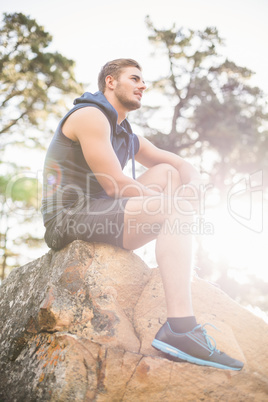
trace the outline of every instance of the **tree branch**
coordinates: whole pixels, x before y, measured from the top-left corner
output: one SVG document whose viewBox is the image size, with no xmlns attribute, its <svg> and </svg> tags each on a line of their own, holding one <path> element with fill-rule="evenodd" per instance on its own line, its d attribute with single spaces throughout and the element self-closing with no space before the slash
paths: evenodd
<svg viewBox="0 0 268 402">
<path fill-rule="evenodd" d="M 5 126 L 1 131 L 0 129 L 0 135 L 8 131 L 12 126 L 16 125 L 18 121 L 28 113 L 27 109 L 26 111 L 25 111 L 16 119 L 11 120 L 11 122 Z"/>
</svg>

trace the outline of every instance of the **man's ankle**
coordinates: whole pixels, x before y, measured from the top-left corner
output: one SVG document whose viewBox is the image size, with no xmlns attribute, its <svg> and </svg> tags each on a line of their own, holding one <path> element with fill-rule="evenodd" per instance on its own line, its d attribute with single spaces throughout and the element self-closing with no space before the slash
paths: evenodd
<svg viewBox="0 0 268 402">
<path fill-rule="evenodd" d="M 191 331 L 191 330 L 197 326 L 197 322 L 195 316 L 189 316 L 187 317 L 169 317 L 167 318 L 167 322 L 168 322 L 172 331 L 178 333 L 183 333 Z"/>
</svg>

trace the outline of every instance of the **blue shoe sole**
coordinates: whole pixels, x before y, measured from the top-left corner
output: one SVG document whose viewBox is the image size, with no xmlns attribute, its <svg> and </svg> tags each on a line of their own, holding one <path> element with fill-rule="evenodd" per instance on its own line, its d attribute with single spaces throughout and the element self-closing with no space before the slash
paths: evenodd
<svg viewBox="0 0 268 402">
<path fill-rule="evenodd" d="M 222 369 L 229 370 L 235 370 L 237 371 L 242 369 L 242 367 L 240 368 L 236 368 L 223 365 L 215 362 L 199 359 L 185 353 L 174 347 L 156 339 L 154 339 L 153 343 L 152 341 L 152 346 L 157 349 L 165 353 L 178 358 L 187 362 L 205 366 L 209 366 Z"/>
</svg>

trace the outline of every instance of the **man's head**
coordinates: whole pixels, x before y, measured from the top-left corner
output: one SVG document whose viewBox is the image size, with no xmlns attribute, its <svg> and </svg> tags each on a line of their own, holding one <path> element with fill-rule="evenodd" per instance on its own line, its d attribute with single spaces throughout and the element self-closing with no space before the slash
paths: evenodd
<svg viewBox="0 0 268 402">
<path fill-rule="evenodd" d="M 98 79 L 98 86 L 100 91 L 104 92 L 106 87 L 106 77 L 108 76 L 112 76 L 115 80 L 119 80 L 120 75 L 124 70 L 125 68 L 129 67 L 133 67 L 137 68 L 141 71 L 143 70 L 142 69 L 138 62 L 132 59 L 116 59 L 114 60 L 106 63 L 102 68 L 99 74 Z"/>
<path fill-rule="evenodd" d="M 141 107 L 141 99 L 146 86 L 142 76 L 141 67 L 135 60 L 129 59 L 117 59 L 105 64 L 100 73 L 98 82 L 99 84 L 99 88 L 104 94 L 107 99 L 114 107 L 121 116 L 126 115 L 124 114 L 137 109 Z"/>
</svg>

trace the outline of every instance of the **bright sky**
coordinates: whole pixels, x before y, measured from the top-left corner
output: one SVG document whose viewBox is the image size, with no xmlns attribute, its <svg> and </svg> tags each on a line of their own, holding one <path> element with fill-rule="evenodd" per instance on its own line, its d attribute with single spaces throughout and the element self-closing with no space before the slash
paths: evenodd
<svg viewBox="0 0 268 402">
<path fill-rule="evenodd" d="M 167 0 L 160 2 L 153 0 L 136 0 L 132 2 L 124 0 L 103 0 L 99 1 L 87 0 L 48 0 L 44 1 L 30 0 L 9 0 L 0 4 L 0 12 L 21 12 L 32 17 L 53 36 L 53 49 L 76 61 L 76 75 L 78 80 L 90 83 L 90 90 L 97 91 L 96 82 L 99 69 L 106 61 L 120 57 L 130 57 L 138 60 L 143 66 L 145 79 L 150 80 L 155 71 L 151 54 L 152 48 L 147 41 L 148 33 L 144 20 L 146 15 L 150 15 L 152 21 L 157 28 L 169 28 L 174 22 L 178 28 L 183 26 L 195 29 L 203 29 L 209 26 L 217 26 L 220 36 L 226 40 L 225 54 L 236 63 L 249 68 L 257 73 L 253 83 L 263 88 L 268 94 L 268 54 L 267 49 L 268 27 L 267 21 L 268 9 L 268 0 Z"/>
</svg>

